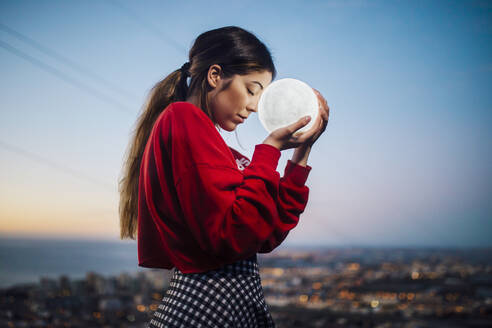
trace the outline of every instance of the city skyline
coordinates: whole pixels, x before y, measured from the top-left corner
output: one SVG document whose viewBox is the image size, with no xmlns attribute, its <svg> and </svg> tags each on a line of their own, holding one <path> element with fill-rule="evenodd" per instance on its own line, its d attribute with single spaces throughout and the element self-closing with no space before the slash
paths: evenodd
<svg viewBox="0 0 492 328">
<path fill-rule="evenodd" d="M 436 327 L 462 326 L 489 327 L 491 322 L 490 253 L 487 249 L 461 250 L 355 249 L 334 249 L 323 251 L 282 251 L 262 255 L 258 258 L 261 283 L 267 305 L 278 327 L 323 327 L 332 322 L 341 327 L 351 327 L 365 325 L 381 327 L 429 326 Z M 34 319 L 38 323 L 75 327 L 99 326 L 144 327 L 158 308 L 168 290 L 172 290 L 173 270 L 148 269 L 137 272 L 121 272 L 110 275 L 91 270 L 77 277 L 67 274 L 52 276 L 41 276 L 38 280 L 0 288 L 0 305 L 3 312 L 0 321 L 4 326 L 29 326 Z"/>
</svg>

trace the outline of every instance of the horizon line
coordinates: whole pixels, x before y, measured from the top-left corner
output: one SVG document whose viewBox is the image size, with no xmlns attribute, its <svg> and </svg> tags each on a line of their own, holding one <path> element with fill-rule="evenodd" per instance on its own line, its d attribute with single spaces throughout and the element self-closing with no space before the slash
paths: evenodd
<svg viewBox="0 0 492 328">
<path fill-rule="evenodd" d="M 283 246 L 285 248 L 306 248 L 310 249 L 319 248 L 323 249 L 336 248 L 374 248 L 372 249 L 383 248 L 418 249 L 491 249 L 492 245 L 472 245 L 430 244 L 410 244 L 406 243 L 398 244 L 355 243 L 351 244 L 333 243 L 317 243 L 287 242 L 278 246 L 277 249 Z M 137 243 L 137 240 L 129 239 L 124 239 L 96 236 L 80 236 L 40 235 L 18 234 L 16 235 L 0 233 L 0 240 L 20 240 L 43 241 L 86 242 L 92 242 L 125 243 Z"/>
</svg>

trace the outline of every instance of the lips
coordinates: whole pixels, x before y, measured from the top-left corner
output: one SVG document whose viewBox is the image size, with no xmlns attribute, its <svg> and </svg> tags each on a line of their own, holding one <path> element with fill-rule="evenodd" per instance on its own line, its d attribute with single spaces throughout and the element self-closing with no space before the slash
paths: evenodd
<svg viewBox="0 0 492 328">
<path fill-rule="evenodd" d="M 241 123 L 243 123 L 245 118 L 241 117 L 242 116 L 237 115 Z"/>
</svg>

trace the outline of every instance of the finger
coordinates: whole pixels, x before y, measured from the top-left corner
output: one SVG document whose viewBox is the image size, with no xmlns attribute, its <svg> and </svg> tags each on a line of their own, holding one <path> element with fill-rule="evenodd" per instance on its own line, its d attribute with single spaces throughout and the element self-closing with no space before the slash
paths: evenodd
<svg viewBox="0 0 492 328">
<path fill-rule="evenodd" d="M 329 112 L 329 108 L 325 101 L 325 103 L 322 105 L 321 103 L 319 107 L 320 113 L 320 114 L 324 120 L 328 120 Z"/>
<path fill-rule="evenodd" d="M 299 139 L 300 138 L 308 138 L 319 129 L 320 119 L 319 115 L 318 114 L 316 120 L 314 123 L 308 130 L 303 131 L 299 131 L 294 134 L 295 137 Z"/>
<path fill-rule="evenodd" d="M 322 120 L 326 120 L 327 119 L 327 115 L 328 115 L 325 109 L 326 108 L 320 107 L 319 108 L 319 116 L 321 116 Z"/>
<path fill-rule="evenodd" d="M 295 132 L 298 130 L 309 123 L 311 121 L 304 121 L 304 118 L 302 118 L 296 122 L 292 124 L 289 128 L 293 129 L 291 133 L 295 141 L 303 140 L 304 141 L 308 139 L 322 127 L 324 121 L 323 116 L 323 110 L 320 106 L 319 109 L 317 117 L 316 115 L 316 120 L 313 125 L 308 131 L 300 132 Z M 302 135 L 302 140 L 301 138 Z"/>
<path fill-rule="evenodd" d="M 313 126 L 312 128 L 305 132 L 297 136 L 296 141 L 300 143 L 303 143 L 310 139 L 312 136 L 316 134 L 319 129 L 319 126 Z"/>
<path fill-rule="evenodd" d="M 318 125 L 319 125 L 323 124 L 324 118 L 324 114 L 325 114 L 323 110 L 321 108 L 317 117 L 317 119 Z"/>
<path fill-rule="evenodd" d="M 329 117 L 329 115 L 328 111 L 323 111 L 323 118 L 325 122 L 328 121 Z"/>
<path fill-rule="evenodd" d="M 325 103 L 325 99 L 321 96 L 322 95 L 318 93 L 317 95 L 319 107 L 322 108 L 323 108 Z"/>
<path fill-rule="evenodd" d="M 308 124 L 312 118 L 309 115 L 309 120 L 306 120 L 306 117 L 304 117 L 293 123 L 287 127 L 287 133 L 292 135 L 296 133 L 296 131 Z"/>
<path fill-rule="evenodd" d="M 324 120 L 323 119 L 321 109 L 319 109 L 319 112 L 317 116 L 316 115 L 316 120 L 312 126 L 308 131 L 309 132 L 313 131 L 314 134 L 317 130 L 319 130 L 322 125 Z"/>
<path fill-rule="evenodd" d="M 302 135 L 305 133 L 303 132 L 295 132 L 291 137 L 296 140 Z"/>
<path fill-rule="evenodd" d="M 307 142 L 308 140 L 312 139 L 313 135 L 314 137 L 315 132 L 310 133 L 312 134 L 306 134 L 301 137 L 298 138 L 294 141 L 299 144 L 303 144 Z"/>
<path fill-rule="evenodd" d="M 310 130 L 301 135 L 297 138 L 294 139 L 294 142 L 301 144 L 305 143 L 309 140 L 316 140 L 320 134 L 324 131 L 326 125 L 320 119 L 320 124 L 316 127 L 311 128 Z"/>
<path fill-rule="evenodd" d="M 317 90 L 313 88 L 314 91 L 318 100 L 319 105 L 322 105 L 324 103 L 324 99 L 320 92 Z"/>
<path fill-rule="evenodd" d="M 321 110 L 322 108 L 323 117 L 326 119 L 328 119 L 330 109 L 328 105 L 326 103 L 322 106 Z"/>
<path fill-rule="evenodd" d="M 318 98 L 319 102 L 321 108 L 326 109 L 327 106 L 328 108 L 328 105 L 326 99 L 322 96 L 320 95 L 322 94 L 318 94 Z"/>
<path fill-rule="evenodd" d="M 313 88 L 312 88 L 317 96 L 319 100 L 320 103 L 325 104 L 326 104 L 326 100 L 319 91 Z"/>
<path fill-rule="evenodd" d="M 324 113 L 320 110 L 320 114 L 318 116 L 315 124 L 313 127 L 314 130 L 314 126 L 316 126 L 315 131 L 315 133 L 322 129 L 323 126 L 325 121 L 324 117 Z"/>
</svg>

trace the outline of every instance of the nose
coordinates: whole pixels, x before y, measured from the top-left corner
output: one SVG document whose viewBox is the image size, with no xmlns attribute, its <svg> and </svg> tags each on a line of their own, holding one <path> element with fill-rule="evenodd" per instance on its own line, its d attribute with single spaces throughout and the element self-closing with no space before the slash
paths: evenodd
<svg viewBox="0 0 492 328">
<path fill-rule="evenodd" d="M 256 106 L 254 107 L 248 107 L 247 110 L 249 112 L 257 112 L 257 107 Z"/>
<path fill-rule="evenodd" d="M 251 112 L 257 112 L 258 102 L 260 101 L 256 100 L 254 101 L 247 106 L 247 110 Z"/>
</svg>

